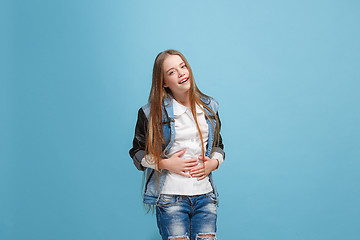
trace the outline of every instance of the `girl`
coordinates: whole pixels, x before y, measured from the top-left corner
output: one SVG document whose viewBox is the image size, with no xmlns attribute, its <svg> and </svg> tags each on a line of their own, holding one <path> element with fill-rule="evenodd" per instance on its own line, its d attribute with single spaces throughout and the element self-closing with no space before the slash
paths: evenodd
<svg viewBox="0 0 360 240">
<path fill-rule="evenodd" d="M 211 172 L 219 168 L 225 157 L 220 130 L 220 122 L 218 114 L 218 104 L 215 100 L 201 92 L 196 86 L 191 68 L 183 55 L 175 50 L 167 50 L 158 54 L 155 60 L 153 70 L 152 85 L 149 98 L 149 103 L 138 110 L 138 116 L 132 148 L 129 152 L 138 170 L 145 171 L 145 180 L 143 202 L 151 206 L 156 206 L 156 213 L 158 228 L 163 239 L 216 239 L 216 226 L 218 195 Z"/>
</svg>

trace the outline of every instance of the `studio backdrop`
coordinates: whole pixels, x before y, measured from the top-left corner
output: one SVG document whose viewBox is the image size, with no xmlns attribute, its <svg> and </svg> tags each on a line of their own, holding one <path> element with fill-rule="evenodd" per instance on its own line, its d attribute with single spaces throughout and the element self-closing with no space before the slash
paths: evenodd
<svg viewBox="0 0 360 240">
<path fill-rule="evenodd" d="M 141 195 L 142 173 L 136 169 L 128 153 L 132 145 L 138 109 L 148 101 L 154 59 L 159 52 L 171 48 L 181 51 L 188 59 L 200 90 L 218 100 L 226 159 L 214 176 L 220 195 L 220 204 L 218 210 L 218 239 L 273 240 L 354 240 L 359 239 L 360 197 L 360 128 L 360 83 L 360 2 L 352 0 L 306 1 L 265 0 L 215 1 L 210 0 L 158 1 L 80 1 L 15 0 L 2 2 L 0 6 L 1 45 L 0 100 L 0 240 L 86 240 L 123 239 L 156 240 L 160 239 L 154 215 L 145 213 Z"/>
</svg>

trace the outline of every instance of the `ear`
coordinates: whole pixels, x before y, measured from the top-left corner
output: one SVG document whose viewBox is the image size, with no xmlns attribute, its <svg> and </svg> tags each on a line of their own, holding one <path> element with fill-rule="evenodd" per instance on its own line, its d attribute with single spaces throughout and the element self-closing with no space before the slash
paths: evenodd
<svg viewBox="0 0 360 240">
<path fill-rule="evenodd" d="M 165 82 L 164 80 L 163 85 L 164 88 L 168 87 L 168 86 Z"/>
</svg>

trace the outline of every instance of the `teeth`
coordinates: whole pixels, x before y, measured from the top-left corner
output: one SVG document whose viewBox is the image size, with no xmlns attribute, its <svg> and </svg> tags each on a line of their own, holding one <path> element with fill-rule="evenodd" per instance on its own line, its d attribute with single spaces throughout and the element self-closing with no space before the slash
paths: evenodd
<svg viewBox="0 0 360 240">
<path fill-rule="evenodd" d="M 182 81 L 179 83 L 181 84 L 187 81 L 187 78 Z"/>
</svg>

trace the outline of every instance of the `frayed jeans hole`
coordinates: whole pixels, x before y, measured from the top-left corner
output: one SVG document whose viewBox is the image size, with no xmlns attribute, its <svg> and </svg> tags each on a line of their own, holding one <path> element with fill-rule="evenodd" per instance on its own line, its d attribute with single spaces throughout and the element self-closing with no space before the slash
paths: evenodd
<svg viewBox="0 0 360 240">
<path fill-rule="evenodd" d="M 187 236 L 183 236 L 179 237 L 169 237 L 168 240 L 189 240 L 189 237 Z"/>
<path fill-rule="evenodd" d="M 214 234 L 204 234 L 200 233 L 202 234 L 197 234 L 196 239 L 197 240 L 214 240 L 216 239 L 216 235 Z"/>
</svg>

